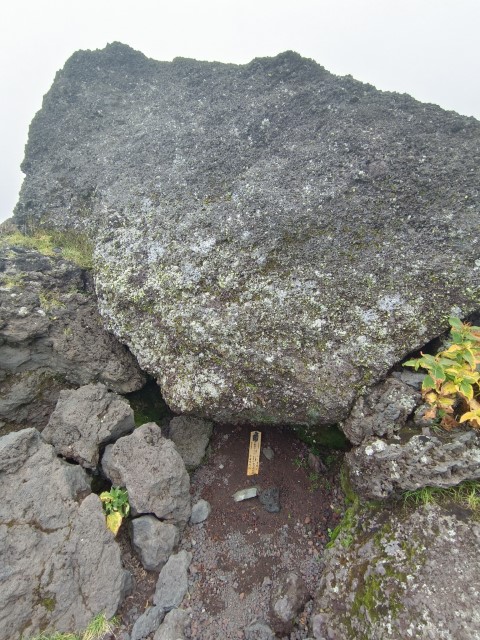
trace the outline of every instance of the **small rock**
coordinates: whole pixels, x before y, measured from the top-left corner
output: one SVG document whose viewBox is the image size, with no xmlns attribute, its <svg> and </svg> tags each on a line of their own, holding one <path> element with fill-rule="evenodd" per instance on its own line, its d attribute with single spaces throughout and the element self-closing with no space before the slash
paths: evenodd
<svg viewBox="0 0 480 640">
<path fill-rule="evenodd" d="M 192 508 L 192 513 L 190 519 L 190 524 L 197 524 L 205 521 L 208 517 L 211 511 L 211 506 L 209 502 L 201 498 Z"/>
<path fill-rule="evenodd" d="M 156 589 L 153 600 L 155 605 L 162 607 L 165 611 L 169 611 L 174 608 L 179 606 L 183 599 L 188 588 L 188 568 L 192 558 L 192 554 L 186 551 L 182 551 L 177 554 L 171 556 L 161 571 L 157 582 Z"/>
<path fill-rule="evenodd" d="M 160 571 L 167 561 L 179 540 L 179 529 L 173 524 L 162 522 L 153 516 L 148 515 L 133 519 L 131 524 L 132 538 L 132 544 L 139 557 L 144 568 L 149 571 Z"/>
<path fill-rule="evenodd" d="M 184 609 L 172 609 L 166 616 L 164 621 L 155 633 L 154 640 L 183 640 L 185 636 L 184 635 L 185 628 L 188 622 L 191 611 L 190 609 L 182 610 Z"/>
<path fill-rule="evenodd" d="M 280 511 L 280 500 L 279 502 L 280 495 L 279 488 L 273 487 L 263 491 L 259 494 L 259 498 L 260 502 L 264 507 L 266 511 L 272 513 L 276 513 Z"/>
<path fill-rule="evenodd" d="M 245 593 L 241 592 L 243 593 L 240 593 L 239 598 L 241 600 L 243 600 L 245 597 Z"/>
<path fill-rule="evenodd" d="M 307 463 L 310 469 L 316 473 L 326 473 L 327 470 L 324 464 L 318 455 L 316 455 L 311 452 L 308 453 Z"/>
<path fill-rule="evenodd" d="M 238 491 L 234 494 L 233 495 L 234 501 L 237 502 L 252 498 L 257 496 L 258 491 L 256 487 L 251 487 L 249 488 L 243 489 Z"/>
<path fill-rule="evenodd" d="M 278 586 L 272 594 L 271 605 L 272 603 L 272 619 L 274 631 L 280 634 L 289 634 L 293 626 L 293 621 L 297 614 L 304 606 L 309 598 L 308 590 L 302 578 L 297 574 L 290 572 L 282 576 Z"/>
<path fill-rule="evenodd" d="M 213 428 L 213 423 L 204 419 L 187 416 L 178 416 L 171 420 L 169 426 L 169 435 L 175 444 L 183 460 L 188 471 L 193 471 L 201 464 L 205 456 Z"/>
<path fill-rule="evenodd" d="M 275 635 L 271 628 L 262 621 L 254 621 L 244 629 L 245 640 L 275 640 Z"/>
<path fill-rule="evenodd" d="M 304 524 L 309 524 L 311 521 L 311 519 L 308 515 L 304 520 Z"/>
<path fill-rule="evenodd" d="M 157 630 L 165 615 L 163 607 L 153 606 L 146 609 L 146 611 L 138 618 L 133 627 L 131 635 L 131 640 L 142 640 L 148 637 L 149 635 Z"/>
<path fill-rule="evenodd" d="M 268 460 L 272 460 L 274 457 L 274 452 L 272 448 L 267 446 L 262 449 L 262 452 L 265 457 Z"/>
</svg>

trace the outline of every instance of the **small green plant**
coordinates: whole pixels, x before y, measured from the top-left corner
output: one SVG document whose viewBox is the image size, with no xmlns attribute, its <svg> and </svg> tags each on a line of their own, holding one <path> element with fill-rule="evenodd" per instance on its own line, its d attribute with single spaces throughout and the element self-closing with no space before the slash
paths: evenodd
<svg viewBox="0 0 480 640">
<path fill-rule="evenodd" d="M 49 633 L 43 633 L 30 639 L 31 640 L 101 640 L 105 635 L 114 633 L 115 628 L 119 623 L 118 618 L 107 619 L 105 615 L 102 613 L 95 616 L 83 633 L 78 634 L 66 632 L 66 633 L 57 632 Z"/>
<path fill-rule="evenodd" d="M 306 459 L 299 456 L 297 456 L 293 459 L 293 463 L 297 470 L 302 468 L 306 468 L 307 467 L 307 463 Z"/>
<path fill-rule="evenodd" d="M 125 518 L 129 515 L 130 509 L 128 494 L 126 489 L 118 487 L 112 487 L 109 491 L 102 492 L 99 497 L 102 502 L 103 509 L 106 516 L 106 522 L 107 526 L 113 533 L 116 536 L 124 518 Z"/>
<path fill-rule="evenodd" d="M 56 293 L 52 291 L 43 291 L 39 293 L 39 300 L 41 308 L 45 311 L 49 312 L 59 308 L 65 308 L 66 305 L 62 302 Z"/>
<path fill-rule="evenodd" d="M 453 487 L 445 488 L 427 486 L 419 489 L 404 492 L 403 499 L 405 505 L 417 507 L 422 505 L 437 504 L 450 501 L 469 509 L 476 514 L 480 513 L 480 481 L 469 480 Z"/>
<path fill-rule="evenodd" d="M 472 326 L 467 323 L 462 323 L 460 319 L 452 317 L 448 319 L 451 327 L 450 342 L 446 349 L 434 356 L 422 353 L 420 358 L 408 360 L 403 366 L 426 369 L 427 373 L 422 384 L 422 396 L 430 406 L 429 410 L 425 413 L 425 418 L 438 418 L 442 427 L 449 430 L 457 426 L 461 423 L 467 422 L 472 428 L 480 429 L 480 373 L 479 369 L 480 361 L 480 327 Z"/>
</svg>

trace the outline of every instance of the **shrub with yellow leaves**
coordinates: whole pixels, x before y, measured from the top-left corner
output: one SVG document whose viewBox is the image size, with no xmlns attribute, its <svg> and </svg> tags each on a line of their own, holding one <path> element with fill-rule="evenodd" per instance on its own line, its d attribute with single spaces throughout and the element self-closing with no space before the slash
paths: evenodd
<svg viewBox="0 0 480 640">
<path fill-rule="evenodd" d="M 463 322 L 458 318 L 452 316 L 449 320 L 451 327 L 450 341 L 446 349 L 435 355 L 421 353 L 421 357 L 408 360 L 403 366 L 426 369 L 427 373 L 422 384 L 422 394 L 424 399 L 430 407 L 424 415 L 425 418 L 438 418 L 442 427 L 448 430 L 467 422 L 472 428 L 480 429 L 480 328 Z"/>
</svg>

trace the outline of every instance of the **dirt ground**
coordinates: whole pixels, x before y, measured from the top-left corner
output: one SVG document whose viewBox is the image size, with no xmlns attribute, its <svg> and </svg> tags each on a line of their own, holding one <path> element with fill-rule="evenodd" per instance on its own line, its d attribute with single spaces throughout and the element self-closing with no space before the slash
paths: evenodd
<svg viewBox="0 0 480 640">
<path fill-rule="evenodd" d="M 262 448 L 271 448 L 274 457 L 269 461 L 262 452 L 258 476 L 247 477 L 248 448 L 251 428 L 240 426 L 217 426 L 214 431 L 207 460 L 191 477 L 192 501 L 202 498 L 209 501 L 213 511 L 204 523 L 186 527 L 180 547 L 193 553 L 189 579 L 189 591 L 182 605 L 192 609 L 191 626 L 187 631 L 189 638 L 200 640 L 227 640 L 244 638 L 243 629 L 255 619 L 270 623 L 271 596 L 282 573 L 292 570 L 302 576 L 310 593 L 314 594 L 322 569 L 322 553 L 329 539 L 328 530 L 334 528 L 340 519 L 344 502 L 338 479 L 342 453 L 329 450 L 320 453 L 326 468 L 319 473 L 308 466 L 308 448 L 288 428 L 262 427 Z M 124 604 L 120 613 L 126 629 L 130 628 L 133 621 L 151 601 L 157 575 L 144 571 L 137 559 L 127 552 L 126 536 L 123 544 L 127 567 L 134 575 L 137 585 L 135 591 Z M 268 513 L 257 497 L 236 503 L 231 496 L 237 491 L 254 485 L 260 490 L 276 487 L 280 492 L 280 512 Z M 307 638 L 306 616 L 300 615 L 295 629 L 288 637 L 292 640 Z"/>
</svg>

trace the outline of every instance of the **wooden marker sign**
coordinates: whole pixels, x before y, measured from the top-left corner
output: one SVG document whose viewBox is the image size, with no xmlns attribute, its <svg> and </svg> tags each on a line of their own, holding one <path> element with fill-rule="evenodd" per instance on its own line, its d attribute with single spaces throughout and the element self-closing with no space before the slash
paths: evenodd
<svg viewBox="0 0 480 640">
<path fill-rule="evenodd" d="M 260 455 L 261 445 L 261 432 L 257 431 L 253 431 L 250 435 L 250 440 L 248 460 L 247 476 L 257 475 L 259 472 Z"/>
</svg>

